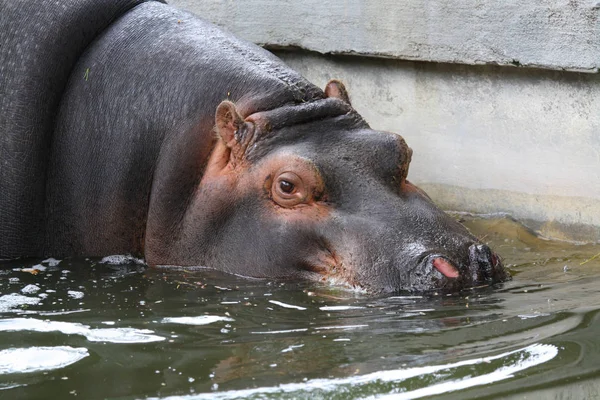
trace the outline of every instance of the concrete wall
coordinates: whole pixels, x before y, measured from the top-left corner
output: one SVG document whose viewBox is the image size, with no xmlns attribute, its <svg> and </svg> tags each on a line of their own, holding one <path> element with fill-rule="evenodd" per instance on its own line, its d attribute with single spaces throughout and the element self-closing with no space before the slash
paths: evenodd
<svg viewBox="0 0 600 400">
<path fill-rule="evenodd" d="M 555 69 L 597 71 L 600 60 L 600 26 L 597 19 L 599 4 L 581 1 L 486 1 L 358 1 L 318 2 L 256 1 L 252 2 L 177 0 L 170 3 L 187 8 L 243 37 L 277 50 L 291 45 L 294 51 L 275 51 L 285 62 L 322 88 L 330 78 L 341 79 L 347 86 L 354 106 L 374 128 L 396 132 L 404 136 L 414 152 L 409 178 L 427 191 L 445 209 L 487 213 L 507 212 L 548 237 L 582 241 L 600 241 L 600 75 L 529 68 L 519 68 L 477 64 L 535 65 Z M 376 58 L 372 55 L 399 58 L 395 60 Z M 425 62 L 405 61 L 414 58 Z"/>
<path fill-rule="evenodd" d="M 246 1 L 224 0 L 169 0 L 171 4 L 187 9 L 224 27 L 243 38 L 270 47 L 297 47 L 322 53 L 349 54 L 450 63 L 517 65 L 597 72 L 600 65 L 600 2 L 596 0 L 320 0 L 291 1 L 287 0 L 258 0 Z"/>
</svg>

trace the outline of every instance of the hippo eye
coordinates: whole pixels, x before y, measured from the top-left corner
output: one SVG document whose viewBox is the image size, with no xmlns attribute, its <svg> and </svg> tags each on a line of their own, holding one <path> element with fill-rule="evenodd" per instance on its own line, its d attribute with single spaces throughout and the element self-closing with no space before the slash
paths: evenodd
<svg viewBox="0 0 600 400">
<path fill-rule="evenodd" d="M 282 192 L 290 194 L 294 191 L 295 187 L 293 183 L 289 182 L 290 181 L 281 180 L 279 184 L 279 186 Z"/>
<path fill-rule="evenodd" d="M 282 207 L 290 208 L 304 202 L 308 199 L 308 192 L 305 184 L 302 178 L 297 173 L 287 171 L 289 172 L 284 172 L 277 176 L 273 182 L 271 192 L 272 200 Z"/>
</svg>

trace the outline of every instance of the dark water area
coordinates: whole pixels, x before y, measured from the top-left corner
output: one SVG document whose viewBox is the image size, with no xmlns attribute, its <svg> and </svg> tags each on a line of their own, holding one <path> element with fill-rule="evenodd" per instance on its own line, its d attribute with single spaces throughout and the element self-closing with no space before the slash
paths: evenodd
<svg viewBox="0 0 600 400">
<path fill-rule="evenodd" d="M 600 245 L 579 245 L 543 240 L 508 218 L 487 219 L 463 217 L 470 230 L 499 252 L 515 279 L 496 287 L 479 288 L 452 295 L 371 297 L 363 293 L 325 284 L 287 283 L 245 279 L 210 271 L 165 273 L 122 258 L 105 260 L 119 265 L 92 260 L 21 260 L 0 262 L 0 399 L 82 398 L 87 399 L 235 399 L 285 399 L 430 398 L 461 399 L 512 398 L 579 399 L 600 397 Z"/>
</svg>

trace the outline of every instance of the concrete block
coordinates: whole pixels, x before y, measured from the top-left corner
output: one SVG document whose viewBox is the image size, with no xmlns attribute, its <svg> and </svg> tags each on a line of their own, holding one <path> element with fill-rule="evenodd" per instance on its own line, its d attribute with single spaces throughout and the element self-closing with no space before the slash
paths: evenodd
<svg viewBox="0 0 600 400">
<path fill-rule="evenodd" d="M 449 63 L 478 64 L 494 64 L 597 72 L 600 65 L 600 2 L 596 0 L 414 0 L 402 1 L 392 0 L 296 1 L 266 0 L 244 1 L 222 0 L 169 0 L 171 4 L 190 11 L 227 29 L 241 37 L 269 48 L 297 47 L 325 54 L 346 54 Z"/>
</svg>

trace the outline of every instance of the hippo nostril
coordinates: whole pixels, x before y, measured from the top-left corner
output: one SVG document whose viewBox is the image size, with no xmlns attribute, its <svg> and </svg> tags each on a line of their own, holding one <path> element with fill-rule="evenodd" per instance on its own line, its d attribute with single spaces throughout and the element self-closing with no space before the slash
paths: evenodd
<svg viewBox="0 0 600 400">
<path fill-rule="evenodd" d="M 455 266 L 443 258 L 438 257 L 434 259 L 433 258 L 432 263 L 433 267 L 437 269 L 441 273 L 445 276 L 449 278 L 457 278 L 459 275 L 459 273 Z"/>
<path fill-rule="evenodd" d="M 500 261 L 499 260 L 498 256 L 496 254 L 492 253 L 491 255 L 491 259 L 492 267 L 494 268 L 498 267 Z"/>
<path fill-rule="evenodd" d="M 472 268 L 478 271 L 482 274 L 481 278 L 486 279 L 492 277 L 493 271 L 495 267 L 498 263 L 497 257 L 493 254 L 491 250 L 487 245 L 483 244 L 474 244 L 469 247 L 469 255 L 470 263 Z"/>
</svg>

